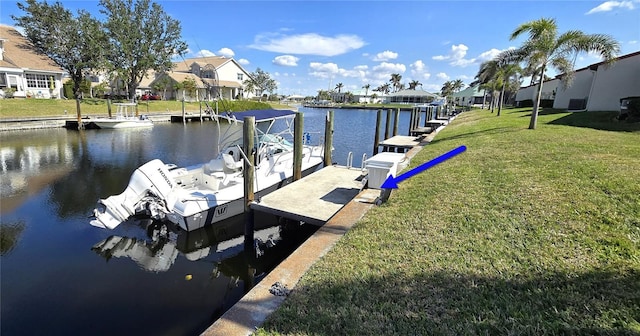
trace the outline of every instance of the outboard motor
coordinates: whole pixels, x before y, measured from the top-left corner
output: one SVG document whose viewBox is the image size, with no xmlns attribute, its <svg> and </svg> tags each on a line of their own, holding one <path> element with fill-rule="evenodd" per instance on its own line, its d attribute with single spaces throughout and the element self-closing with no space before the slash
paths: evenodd
<svg viewBox="0 0 640 336">
<path fill-rule="evenodd" d="M 128 185 L 124 192 L 118 195 L 114 195 L 98 201 L 98 206 L 94 211 L 95 219 L 91 220 L 90 224 L 97 227 L 113 229 L 131 216 L 145 209 L 146 202 L 140 202 L 149 196 L 158 199 L 168 213 L 167 205 L 173 205 L 176 198 L 172 193 L 175 184 L 166 166 L 162 161 L 155 159 L 143 165 L 134 171 L 131 177 Z"/>
</svg>

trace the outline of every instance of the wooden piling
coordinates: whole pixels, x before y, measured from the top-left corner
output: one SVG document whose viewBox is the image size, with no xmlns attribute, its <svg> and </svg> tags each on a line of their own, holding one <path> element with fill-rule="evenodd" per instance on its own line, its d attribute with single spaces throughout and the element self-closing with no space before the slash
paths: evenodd
<svg viewBox="0 0 640 336">
<path fill-rule="evenodd" d="M 78 124 L 78 130 L 84 129 L 84 126 L 82 122 L 81 115 L 80 99 L 76 97 L 77 120 Z M 76 96 L 78 97 L 79 92 L 78 91 Z"/>
<path fill-rule="evenodd" d="M 184 125 L 186 123 L 186 119 L 185 104 L 184 97 L 182 100 L 182 119 Z"/>
<path fill-rule="evenodd" d="M 332 140 L 333 132 L 334 112 L 335 111 L 331 110 L 327 112 L 325 123 L 324 144 L 324 166 L 328 166 L 332 165 L 331 154 L 332 153 L 333 139 Z"/>
<path fill-rule="evenodd" d="M 378 153 L 379 146 L 380 138 L 379 140 L 380 132 L 380 125 L 382 117 L 382 110 L 378 108 L 377 112 L 375 128 L 374 143 L 373 151 L 373 155 L 379 154 Z"/>
<path fill-rule="evenodd" d="M 415 114 L 415 108 L 412 108 L 411 112 L 410 113 L 409 127 L 408 134 L 409 136 L 413 135 L 412 131 L 414 130 L 414 126 Z"/>
<path fill-rule="evenodd" d="M 249 161 L 243 160 L 244 204 L 245 219 L 244 238 L 245 249 L 253 245 L 254 237 L 254 218 L 253 211 L 250 207 L 251 203 L 253 203 L 255 199 L 254 191 L 255 157 L 254 141 L 255 137 L 255 117 L 252 116 L 243 118 L 243 150 Z"/>
<path fill-rule="evenodd" d="M 112 114 L 111 101 L 110 99 L 107 99 L 107 107 L 108 117 L 111 118 L 112 118 Z"/>
<path fill-rule="evenodd" d="M 385 134 L 384 138 L 385 140 L 389 138 L 390 132 L 391 113 L 391 109 L 387 109 L 386 114 Z"/>
<path fill-rule="evenodd" d="M 301 177 L 302 158 L 303 140 L 303 131 L 304 127 L 303 114 L 297 111 L 294 120 L 294 156 L 293 177 L 293 181 L 299 180 Z"/>
<path fill-rule="evenodd" d="M 199 115 L 201 124 L 203 122 L 202 111 L 202 102 L 203 101 L 199 100 Z"/>
<path fill-rule="evenodd" d="M 400 108 L 398 108 L 395 110 L 394 117 L 394 121 L 393 136 L 395 136 L 398 134 L 399 120 L 400 112 Z"/>
</svg>

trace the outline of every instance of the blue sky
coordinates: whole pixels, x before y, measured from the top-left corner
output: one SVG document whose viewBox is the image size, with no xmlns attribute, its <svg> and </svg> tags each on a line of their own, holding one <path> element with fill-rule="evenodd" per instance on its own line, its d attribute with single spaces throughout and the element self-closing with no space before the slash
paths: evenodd
<svg viewBox="0 0 640 336">
<path fill-rule="evenodd" d="M 187 58 L 213 54 L 236 58 L 250 73 L 259 67 L 267 72 L 278 82 L 278 94 L 316 95 L 318 90 L 332 88 L 343 82 L 343 91 L 359 91 L 367 83 L 372 89 L 388 81 L 392 73 L 401 73 L 403 84 L 417 79 L 427 91 L 438 92 L 446 80 L 462 79 L 467 84 L 472 81 L 481 62 L 490 59 L 500 51 L 519 46 L 524 39 L 510 41 L 509 36 L 519 24 L 544 17 L 555 18 L 561 32 L 577 29 L 587 33 L 602 33 L 611 35 L 621 43 L 621 55 L 640 50 L 640 0 L 602 1 L 358 1 L 157 1 L 169 15 L 181 22 L 183 37 L 189 48 Z M 0 0 L 0 23 L 14 25 L 10 15 L 23 15 L 14 1 Z M 62 1 L 63 5 L 74 12 L 81 7 L 99 17 L 97 1 Z M 576 68 L 600 61 L 595 55 L 583 54 L 576 60 Z"/>
</svg>

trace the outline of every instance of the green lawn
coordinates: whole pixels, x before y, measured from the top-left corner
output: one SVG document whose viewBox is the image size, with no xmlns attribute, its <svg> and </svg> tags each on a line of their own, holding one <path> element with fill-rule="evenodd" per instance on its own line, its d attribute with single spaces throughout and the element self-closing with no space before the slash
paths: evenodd
<svg viewBox="0 0 640 336">
<path fill-rule="evenodd" d="M 640 335 L 640 123 L 626 124 L 613 122 L 614 112 L 567 113 L 552 111 L 540 114 L 537 130 L 527 130 L 530 109 L 507 109 L 501 117 L 479 110 L 463 113 L 412 160 L 411 166 L 416 166 L 461 145 L 467 145 L 466 152 L 402 183 L 387 203 L 373 209 L 326 255 L 310 269 L 286 301 L 256 334 L 261 335 L 420 335 L 597 334 Z"/>
<path fill-rule="evenodd" d="M 74 118 L 76 115 L 76 100 L 50 99 L 2 99 L 0 102 L 0 118 L 39 117 L 65 117 Z M 138 103 L 139 113 L 164 113 L 169 112 L 178 113 L 182 112 L 182 101 L 142 101 Z M 93 116 L 102 115 L 106 116 L 108 114 L 107 101 L 102 99 L 84 99 L 81 103 L 81 108 L 82 116 Z M 218 109 L 236 111 L 251 109 L 262 109 L 269 108 L 269 104 L 252 101 L 228 101 L 224 100 L 219 102 Z M 199 112 L 201 105 L 197 102 L 185 102 L 185 111 L 190 112 Z M 215 109 L 215 103 L 209 102 L 210 106 Z M 116 109 L 112 105 L 112 112 L 115 113 Z M 203 102 L 202 109 L 206 108 Z"/>
</svg>

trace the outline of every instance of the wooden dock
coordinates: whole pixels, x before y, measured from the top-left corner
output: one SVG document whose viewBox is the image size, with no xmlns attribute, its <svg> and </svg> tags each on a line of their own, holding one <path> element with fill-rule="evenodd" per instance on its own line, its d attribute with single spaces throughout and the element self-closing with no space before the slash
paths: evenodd
<svg viewBox="0 0 640 336">
<path fill-rule="evenodd" d="M 378 146 L 382 146 L 384 149 L 384 151 L 399 152 L 407 151 L 416 146 L 420 145 L 422 138 L 418 136 L 405 136 L 397 135 L 382 141 L 378 143 Z"/>
<path fill-rule="evenodd" d="M 348 168 L 341 166 L 328 166 L 316 172 L 262 197 L 259 202 L 251 205 L 252 210 L 273 214 L 287 218 L 302 221 L 315 225 L 322 225 L 328 221 L 346 204 L 356 197 L 360 192 L 363 186 L 362 181 L 363 177 L 361 169 Z"/>
</svg>

